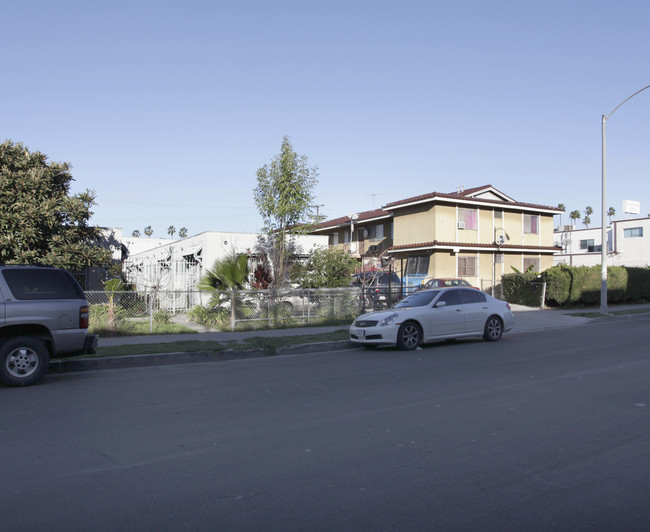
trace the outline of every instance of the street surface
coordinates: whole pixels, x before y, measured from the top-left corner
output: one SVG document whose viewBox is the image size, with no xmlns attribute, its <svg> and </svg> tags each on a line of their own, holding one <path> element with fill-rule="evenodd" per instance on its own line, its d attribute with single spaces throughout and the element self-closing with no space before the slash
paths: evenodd
<svg viewBox="0 0 650 532">
<path fill-rule="evenodd" d="M 294 530 L 460 530 L 646 531 L 650 529 L 650 360 L 648 316 L 602 324 L 507 335 L 499 342 L 467 341 L 433 345 L 417 351 L 358 350 L 208 363 L 50 375 L 40 385 L 23 389 L 0 388 L 0 529 L 8 531 L 67 530 L 71 531 Z"/>
</svg>

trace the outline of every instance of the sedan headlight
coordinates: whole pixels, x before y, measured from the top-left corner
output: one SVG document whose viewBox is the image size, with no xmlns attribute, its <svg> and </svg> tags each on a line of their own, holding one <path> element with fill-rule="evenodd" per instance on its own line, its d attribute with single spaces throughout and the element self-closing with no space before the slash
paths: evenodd
<svg viewBox="0 0 650 532">
<path fill-rule="evenodd" d="M 379 324 L 379 326 L 386 326 L 392 324 L 396 319 L 399 315 L 398 313 L 391 313 L 389 316 L 382 320 Z"/>
</svg>

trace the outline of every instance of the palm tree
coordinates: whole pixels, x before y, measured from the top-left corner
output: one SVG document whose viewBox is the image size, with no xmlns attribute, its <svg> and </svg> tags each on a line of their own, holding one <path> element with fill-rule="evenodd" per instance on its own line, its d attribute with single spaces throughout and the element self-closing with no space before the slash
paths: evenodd
<svg viewBox="0 0 650 532">
<path fill-rule="evenodd" d="M 244 302 L 242 297 L 237 295 L 237 291 L 244 289 L 248 283 L 249 268 L 247 254 L 238 254 L 232 251 L 229 255 L 215 262 L 212 269 L 207 270 L 206 275 L 196 284 L 199 290 L 213 293 L 209 304 L 215 309 L 227 310 L 229 301 L 231 311 L 239 317 L 246 317 L 253 312 L 252 307 Z"/>
<path fill-rule="evenodd" d="M 609 217 L 609 222 L 611 226 L 611 221 L 613 216 L 615 216 L 616 212 L 616 211 L 613 207 L 609 207 L 609 208 L 607 212 L 607 216 Z"/>
<path fill-rule="evenodd" d="M 180 238 L 184 238 L 187 237 L 187 228 L 183 227 L 179 229 L 179 236 Z"/>
<path fill-rule="evenodd" d="M 562 211 L 566 211 L 566 208 L 564 204 L 563 203 L 559 203 L 561 204 L 558 204 L 558 209 L 561 209 Z M 560 214 L 559 217 L 560 222 L 559 225 L 562 226 L 562 214 Z"/>
<path fill-rule="evenodd" d="M 575 210 L 571 212 L 569 216 L 575 226 L 576 220 L 579 220 L 581 216 L 581 212 L 579 210 Z"/>
<path fill-rule="evenodd" d="M 172 225 L 170 225 L 167 231 L 169 235 L 173 238 L 174 234 L 176 231 L 175 227 Z"/>
<path fill-rule="evenodd" d="M 149 237 L 153 234 L 153 230 L 151 225 L 149 225 L 144 228 L 144 234 L 148 237 Z"/>
<path fill-rule="evenodd" d="M 136 230 L 133 231 L 131 236 L 134 237 L 140 237 L 141 235 L 140 231 L 136 229 Z"/>
<path fill-rule="evenodd" d="M 583 222 L 586 228 L 588 228 L 588 227 L 591 222 L 590 218 L 587 214 L 583 220 Z"/>
</svg>

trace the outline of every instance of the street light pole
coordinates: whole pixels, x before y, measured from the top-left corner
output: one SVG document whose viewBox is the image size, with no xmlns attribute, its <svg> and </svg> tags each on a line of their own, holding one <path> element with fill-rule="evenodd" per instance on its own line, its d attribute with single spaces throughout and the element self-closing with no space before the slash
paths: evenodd
<svg viewBox="0 0 650 532">
<path fill-rule="evenodd" d="M 607 302 L 607 251 L 606 204 L 606 120 L 610 117 L 625 103 L 633 97 L 650 87 L 649 84 L 624 100 L 618 105 L 607 115 L 602 114 L 602 202 L 601 206 L 602 210 L 601 227 L 601 286 L 600 311 L 603 315 L 608 313 Z"/>
</svg>

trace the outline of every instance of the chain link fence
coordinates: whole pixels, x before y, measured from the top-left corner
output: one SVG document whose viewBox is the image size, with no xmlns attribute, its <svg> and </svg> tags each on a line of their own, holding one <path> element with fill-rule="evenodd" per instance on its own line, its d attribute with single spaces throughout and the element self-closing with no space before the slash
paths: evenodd
<svg viewBox="0 0 650 532">
<path fill-rule="evenodd" d="M 139 322 L 150 323 L 149 332 L 153 332 L 155 323 L 177 322 L 200 330 L 231 330 L 285 326 L 314 325 L 350 321 L 362 313 L 388 308 L 401 299 L 401 291 L 398 285 L 391 290 L 366 287 L 356 287 L 332 289 L 297 290 L 266 290 L 208 291 L 176 291 L 122 292 L 88 291 L 86 295 L 91 307 L 91 326 L 104 330 L 115 329 L 116 324 Z"/>
</svg>

